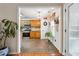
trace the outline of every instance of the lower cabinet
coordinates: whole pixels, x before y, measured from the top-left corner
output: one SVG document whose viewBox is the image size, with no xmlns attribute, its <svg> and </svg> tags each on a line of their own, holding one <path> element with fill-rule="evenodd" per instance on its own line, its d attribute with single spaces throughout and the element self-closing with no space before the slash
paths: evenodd
<svg viewBox="0 0 79 59">
<path fill-rule="evenodd" d="M 40 39 L 40 31 L 31 31 L 30 34 L 30 39 Z"/>
</svg>

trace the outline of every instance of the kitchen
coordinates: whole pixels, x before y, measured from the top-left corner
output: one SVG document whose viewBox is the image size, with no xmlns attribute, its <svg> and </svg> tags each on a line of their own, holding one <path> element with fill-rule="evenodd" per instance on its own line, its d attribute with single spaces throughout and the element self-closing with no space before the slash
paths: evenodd
<svg viewBox="0 0 79 59">
<path fill-rule="evenodd" d="M 20 20 L 20 47 L 21 51 L 19 52 L 24 52 L 28 51 L 32 52 L 30 51 L 38 51 L 42 49 L 40 48 L 44 48 L 41 50 L 43 50 L 47 49 L 48 48 L 50 51 L 51 51 L 54 49 L 50 50 L 52 47 L 50 48 L 47 47 L 47 48 L 45 48 L 46 42 L 48 42 L 48 40 L 56 46 L 54 50 L 55 50 L 57 47 L 60 52 L 61 50 L 60 51 L 61 46 L 59 47 L 58 45 L 62 45 L 57 43 L 60 41 L 56 39 L 59 37 L 59 33 L 58 35 L 60 28 L 58 27 L 62 25 L 58 23 L 56 23 L 60 25 L 55 26 L 54 23 L 54 18 L 60 19 L 62 17 L 58 15 L 60 15 L 61 8 L 57 6 L 58 7 L 46 6 L 41 7 L 43 6 L 40 7 L 39 5 L 39 7 L 35 6 L 37 7 L 33 6 L 35 7 L 21 7 L 20 10 L 19 14 L 20 12 L 20 18 L 19 16 Z M 46 34 L 47 33 L 51 32 L 49 33 L 51 33 L 52 37 L 47 37 Z M 45 44 L 41 42 L 41 43 L 38 42 L 43 41 L 45 42 Z M 28 43 L 31 42 L 33 43 Z M 38 45 L 39 44 L 41 45 Z"/>
</svg>

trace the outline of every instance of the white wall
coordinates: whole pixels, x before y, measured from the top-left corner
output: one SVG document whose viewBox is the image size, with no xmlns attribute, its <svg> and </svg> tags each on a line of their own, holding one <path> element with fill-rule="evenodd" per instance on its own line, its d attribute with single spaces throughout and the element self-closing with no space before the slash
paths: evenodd
<svg viewBox="0 0 79 59">
<path fill-rule="evenodd" d="M 63 40 L 62 35 L 63 35 L 62 32 L 62 20 L 63 22 L 62 17 L 62 7 L 61 6 L 56 8 L 55 9 L 55 10 L 59 16 L 59 24 L 54 26 L 58 26 L 58 32 L 56 28 L 55 29 L 55 36 L 52 40 L 53 43 L 59 51 L 60 52 L 62 52 L 62 48 L 63 50 L 62 46 L 63 48 L 62 44 L 63 46 L 62 41 L 63 41 L 62 38 Z M 53 30 L 52 28 L 51 31 Z M 52 24 L 52 22 L 50 23 Z M 53 25 L 51 25 L 51 26 L 52 26 Z"/>
<path fill-rule="evenodd" d="M 0 5 L 0 20 L 4 19 L 8 19 L 13 21 L 17 21 L 17 17 L 16 12 L 17 14 L 16 6 L 14 5 Z M 7 45 L 9 48 L 10 46 L 10 51 L 15 52 L 17 51 L 17 35 L 16 38 L 12 39 L 12 38 L 8 40 Z M 0 24 L 0 26 L 1 26 L 1 25 Z"/>
<path fill-rule="evenodd" d="M 45 33 L 49 31 L 49 24 L 48 20 L 44 19 L 41 19 L 41 39 L 46 39 L 45 34 Z M 47 22 L 47 25 L 45 26 L 44 27 L 44 22 Z"/>
</svg>

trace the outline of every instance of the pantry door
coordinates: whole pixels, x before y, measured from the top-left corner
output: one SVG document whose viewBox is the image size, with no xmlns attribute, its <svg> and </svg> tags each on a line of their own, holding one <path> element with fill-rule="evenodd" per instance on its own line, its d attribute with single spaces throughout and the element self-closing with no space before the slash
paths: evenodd
<svg viewBox="0 0 79 59">
<path fill-rule="evenodd" d="M 66 8 L 65 13 L 66 11 L 66 17 L 65 15 L 66 19 L 65 18 L 66 22 L 66 42 L 65 40 L 66 44 L 66 51 L 65 49 L 66 55 L 79 56 L 79 4 L 69 4 Z"/>
</svg>

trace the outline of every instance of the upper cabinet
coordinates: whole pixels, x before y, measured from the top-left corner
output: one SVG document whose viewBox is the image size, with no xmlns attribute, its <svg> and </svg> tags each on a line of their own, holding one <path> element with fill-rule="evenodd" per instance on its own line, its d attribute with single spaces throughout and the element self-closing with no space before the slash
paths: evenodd
<svg viewBox="0 0 79 59">
<path fill-rule="evenodd" d="M 30 25 L 30 21 L 28 20 L 21 20 L 20 22 L 21 26 L 28 25 Z"/>
<path fill-rule="evenodd" d="M 31 26 L 34 27 L 40 27 L 41 23 L 40 24 L 40 20 L 31 20 Z"/>
</svg>

